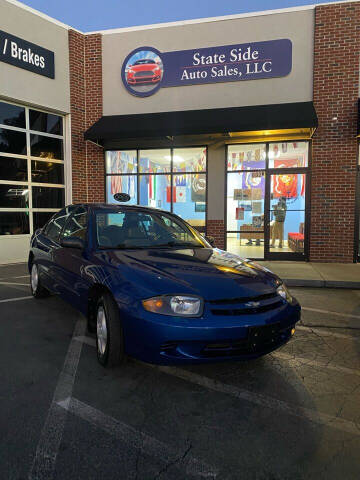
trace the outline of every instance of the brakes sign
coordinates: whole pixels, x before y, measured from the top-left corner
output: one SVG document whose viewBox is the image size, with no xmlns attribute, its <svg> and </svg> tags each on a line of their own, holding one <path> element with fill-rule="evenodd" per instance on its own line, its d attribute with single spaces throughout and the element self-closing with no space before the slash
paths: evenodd
<svg viewBox="0 0 360 480">
<path fill-rule="evenodd" d="M 0 61 L 4 62 L 17 67 L 54 79 L 55 77 L 54 52 L 32 43 L 2 31 L 0 31 Z"/>
</svg>

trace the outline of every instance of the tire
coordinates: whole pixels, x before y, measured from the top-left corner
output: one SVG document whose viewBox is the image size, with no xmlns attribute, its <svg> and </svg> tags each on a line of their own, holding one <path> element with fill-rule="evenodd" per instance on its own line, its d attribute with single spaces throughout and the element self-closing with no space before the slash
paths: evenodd
<svg viewBox="0 0 360 480">
<path fill-rule="evenodd" d="M 50 295 L 49 291 L 44 287 L 42 286 L 39 274 L 39 270 L 37 264 L 33 263 L 31 267 L 30 278 L 30 282 L 31 294 L 32 294 L 34 298 L 44 298 Z"/>
<path fill-rule="evenodd" d="M 97 355 L 99 363 L 106 367 L 113 367 L 119 365 L 125 361 L 125 356 L 123 330 L 121 322 L 119 308 L 113 298 L 109 293 L 104 293 L 98 300 L 96 310 L 96 343 Z"/>
</svg>

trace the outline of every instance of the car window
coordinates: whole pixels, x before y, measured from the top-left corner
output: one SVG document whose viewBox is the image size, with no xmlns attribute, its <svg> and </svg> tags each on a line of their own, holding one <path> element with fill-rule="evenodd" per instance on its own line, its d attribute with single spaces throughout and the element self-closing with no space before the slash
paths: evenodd
<svg viewBox="0 0 360 480">
<path fill-rule="evenodd" d="M 87 210 L 83 207 L 78 207 L 67 220 L 65 224 L 64 229 L 62 233 L 62 237 L 76 237 L 82 240 L 86 241 L 87 225 L 88 217 Z"/>
<path fill-rule="evenodd" d="M 63 209 L 52 217 L 46 226 L 44 230 L 44 234 L 53 241 L 57 242 L 59 241 L 59 237 L 66 220 L 71 212 L 68 206 L 67 208 Z"/>
<path fill-rule="evenodd" d="M 145 211 L 129 209 L 105 212 L 96 212 L 96 227 L 97 241 L 100 248 L 154 248 L 158 247 L 179 248 L 183 247 L 196 248 L 200 248 L 206 246 L 201 237 L 197 235 L 184 223 L 174 217 L 157 212 L 151 213 Z"/>
</svg>

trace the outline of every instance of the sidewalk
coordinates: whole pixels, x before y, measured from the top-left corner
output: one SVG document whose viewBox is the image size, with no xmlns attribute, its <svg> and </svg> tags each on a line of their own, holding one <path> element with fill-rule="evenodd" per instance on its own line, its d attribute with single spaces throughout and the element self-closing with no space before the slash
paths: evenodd
<svg viewBox="0 0 360 480">
<path fill-rule="evenodd" d="M 356 264 L 324 263 L 273 261 L 260 261 L 259 263 L 266 267 L 278 275 L 289 286 L 298 287 L 316 287 L 337 288 L 360 289 L 360 263 Z"/>
</svg>

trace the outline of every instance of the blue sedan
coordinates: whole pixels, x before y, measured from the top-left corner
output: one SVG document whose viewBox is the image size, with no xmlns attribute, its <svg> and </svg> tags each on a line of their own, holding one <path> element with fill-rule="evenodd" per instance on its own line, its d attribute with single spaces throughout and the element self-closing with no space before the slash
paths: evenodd
<svg viewBox="0 0 360 480">
<path fill-rule="evenodd" d="M 229 360 L 252 359 L 271 352 L 287 342 L 295 332 L 295 325 L 300 319 L 300 305 L 277 276 L 254 262 L 212 247 L 212 240 L 202 236 L 192 227 L 177 216 L 166 211 L 139 206 L 95 204 L 70 205 L 53 216 L 47 224 L 32 236 L 28 263 L 31 276 L 31 290 L 35 298 L 45 297 L 51 293 L 58 294 L 86 316 L 90 332 L 96 333 L 97 356 L 100 363 L 105 366 L 119 365 L 127 355 L 152 363 L 163 364 L 177 364 L 200 363 Z"/>
</svg>

